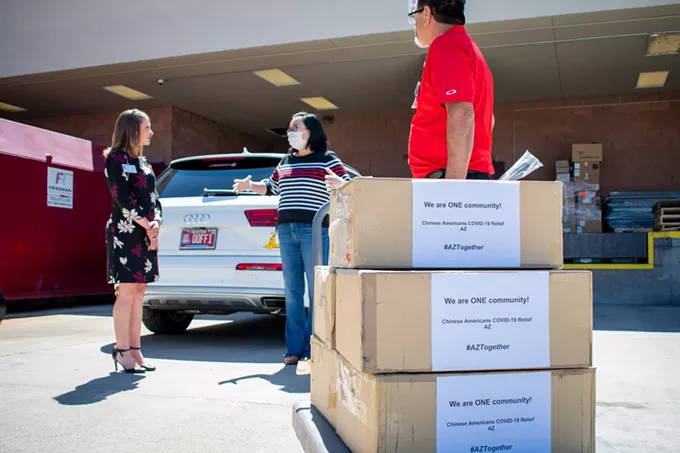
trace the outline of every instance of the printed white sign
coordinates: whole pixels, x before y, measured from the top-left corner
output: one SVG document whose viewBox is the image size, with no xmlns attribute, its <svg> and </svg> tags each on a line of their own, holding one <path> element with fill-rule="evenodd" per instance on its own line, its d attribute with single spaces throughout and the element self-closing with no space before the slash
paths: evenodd
<svg viewBox="0 0 680 453">
<path fill-rule="evenodd" d="M 53 207 L 73 209 L 73 179 L 74 175 L 72 171 L 60 169 L 58 168 L 48 167 L 47 182 L 47 203 L 48 207 Z"/>
<path fill-rule="evenodd" d="M 436 432 L 438 453 L 503 452 L 540 453 L 551 452 L 551 372 L 526 372 L 524 373 L 471 375 L 464 375 L 437 377 L 436 384 L 437 423 Z"/>
<path fill-rule="evenodd" d="M 549 272 L 488 272 L 484 273 L 433 273 L 431 282 L 432 342 L 432 362 L 434 371 L 463 371 L 497 369 L 545 368 L 550 366 L 549 287 Z"/>
<path fill-rule="evenodd" d="M 413 267 L 428 267 L 451 268 L 458 267 L 475 268 L 498 267 L 520 267 L 520 198 L 519 181 L 472 181 L 413 179 Z"/>
</svg>

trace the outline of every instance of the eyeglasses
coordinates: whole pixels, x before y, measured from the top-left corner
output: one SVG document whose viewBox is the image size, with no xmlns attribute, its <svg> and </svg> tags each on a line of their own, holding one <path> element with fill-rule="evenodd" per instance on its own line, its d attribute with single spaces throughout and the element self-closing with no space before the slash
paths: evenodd
<svg viewBox="0 0 680 453">
<path fill-rule="evenodd" d="M 415 25 L 416 18 L 415 16 L 416 14 L 421 12 L 424 11 L 424 8 L 419 8 L 421 9 L 417 9 L 408 14 L 409 19 L 411 23 L 411 24 Z"/>
</svg>

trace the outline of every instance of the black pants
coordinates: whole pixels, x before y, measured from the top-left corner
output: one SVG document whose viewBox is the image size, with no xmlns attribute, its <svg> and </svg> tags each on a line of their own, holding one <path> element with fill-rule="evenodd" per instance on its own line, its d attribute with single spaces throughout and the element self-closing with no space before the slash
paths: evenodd
<svg viewBox="0 0 680 453">
<path fill-rule="evenodd" d="M 468 171 L 466 179 L 471 180 L 491 180 L 491 174 L 474 171 Z M 445 179 L 446 174 L 445 170 L 440 170 L 433 172 L 426 176 L 426 178 L 435 179 Z"/>
</svg>

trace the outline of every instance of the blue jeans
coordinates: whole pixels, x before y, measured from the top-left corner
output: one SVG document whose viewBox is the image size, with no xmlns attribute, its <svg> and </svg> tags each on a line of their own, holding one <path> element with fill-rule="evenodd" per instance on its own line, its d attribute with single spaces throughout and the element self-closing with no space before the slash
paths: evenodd
<svg viewBox="0 0 680 453">
<path fill-rule="evenodd" d="M 312 333 L 313 303 L 314 265 L 312 255 L 312 224 L 293 223 L 278 225 L 278 232 L 285 289 L 286 307 L 287 316 L 286 321 L 286 332 L 287 352 L 285 356 L 310 357 L 310 340 Z M 323 253 L 324 259 L 322 264 L 327 266 L 329 245 L 328 230 L 323 228 Z M 307 288 L 309 300 L 309 311 L 305 313 L 304 301 L 305 287 L 305 275 L 307 279 Z"/>
</svg>

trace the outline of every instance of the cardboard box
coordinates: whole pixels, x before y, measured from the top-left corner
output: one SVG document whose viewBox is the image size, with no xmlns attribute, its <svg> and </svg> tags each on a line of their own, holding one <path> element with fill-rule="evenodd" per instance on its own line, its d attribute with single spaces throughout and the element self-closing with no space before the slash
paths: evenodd
<svg viewBox="0 0 680 453">
<path fill-rule="evenodd" d="M 569 221 L 563 222 L 563 233 L 571 234 L 576 233 L 576 222 L 572 220 L 573 221 Z"/>
<path fill-rule="evenodd" d="M 316 266 L 314 280 L 313 323 L 313 333 L 321 343 L 331 349 L 335 349 L 335 283 L 336 277 L 334 268 L 324 266 Z"/>
<path fill-rule="evenodd" d="M 556 181 L 562 182 L 563 183 L 567 183 L 571 181 L 571 175 L 568 173 L 558 173 L 556 176 Z"/>
<path fill-rule="evenodd" d="M 568 197 L 565 201 L 565 215 L 563 221 L 564 231 L 576 233 L 597 233 L 602 232 L 602 210 L 599 184 L 594 184 L 579 180 L 574 177 L 574 181 L 565 185 L 565 190 Z"/>
<path fill-rule="evenodd" d="M 601 206 L 601 200 L 599 188 L 599 185 L 591 185 L 589 184 L 587 189 L 583 190 L 579 190 L 576 194 L 576 200 L 577 216 L 582 217 L 586 217 L 594 215 L 600 216 Z"/>
<path fill-rule="evenodd" d="M 563 264 L 562 222 L 562 182 L 524 181 L 520 182 L 369 178 L 356 178 L 332 193 L 330 214 L 330 265 L 339 268 L 415 269 L 419 268 L 440 269 L 510 268 L 547 269 L 561 268 Z"/>
<path fill-rule="evenodd" d="M 337 366 L 338 356 L 337 352 L 323 345 L 318 338 L 312 337 L 311 344 L 311 369 L 310 386 L 311 402 L 321 413 L 333 428 L 337 428 Z"/>
<path fill-rule="evenodd" d="M 556 174 L 558 175 L 563 174 L 569 174 L 570 172 L 570 162 L 567 160 L 557 160 L 555 163 L 556 170 Z"/>
<path fill-rule="evenodd" d="M 574 166 L 573 175 L 574 181 L 579 182 L 583 182 L 596 185 L 600 185 L 600 162 L 582 161 L 584 162 L 574 162 Z"/>
<path fill-rule="evenodd" d="M 504 451 L 534 451 L 558 453 L 595 453 L 595 369 L 586 369 L 477 374 L 369 375 L 359 373 L 340 357 L 338 361 L 338 387 L 337 432 L 353 453 L 419 453 Z"/>
<path fill-rule="evenodd" d="M 585 206 L 592 207 L 599 210 L 601 205 L 600 202 L 600 186 L 597 184 L 584 184 L 580 186 L 577 181 L 576 185 L 577 189 L 576 196 L 576 204 L 580 207 Z"/>
<path fill-rule="evenodd" d="M 563 184 L 563 223 L 571 223 L 572 221 L 571 217 L 576 213 L 576 197 L 575 186 L 573 182 Z"/>
<path fill-rule="evenodd" d="M 590 144 L 572 144 L 572 162 L 582 162 L 586 161 L 597 162 L 603 162 L 603 144 L 594 143 Z"/>
<path fill-rule="evenodd" d="M 489 370 L 508 370 L 588 367 L 592 365 L 592 276 L 590 271 L 509 271 L 489 272 L 336 270 L 336 344 L 338 352 L 361 372 L 372 373 L 451 372 Z"/>
<path fill-rule="evenodd" d="M 577 219 L 576 222 L 575 232 L 580 234 L 581 233 L 600 233 L 603 231 L 601 218 L 599 219 L 595 219 L 583 220 Z"/>
</svg>

